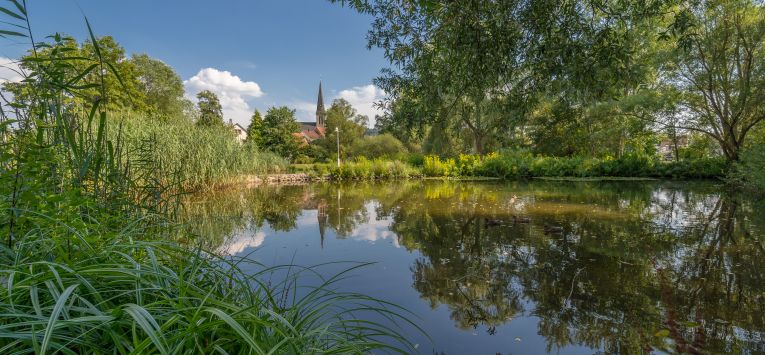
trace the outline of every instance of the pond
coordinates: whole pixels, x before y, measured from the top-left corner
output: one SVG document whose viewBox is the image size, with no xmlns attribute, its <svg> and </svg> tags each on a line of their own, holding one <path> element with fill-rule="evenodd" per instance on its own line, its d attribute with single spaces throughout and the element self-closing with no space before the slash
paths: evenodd
<svg viewBox="0 0 765 355">
<path fill-rule="evenodd" d="M 197 196 L 187 205 L 189 225 L 221 253 L 249 256 L 265 264 L 295 264 L 308 266 L 337 261 L 375 262 L 357 270 L 339 285 L 406 307 L 430 338 L 415 331 L 407 332 L 422 353 L 471 354 L 526 354 L 550 352 L 570 354 L 662 352 L 765 353 L 765 203 L 727 192 L 715 182 L 678 182 L 656 181 L 628 182 L 487 182 L 397 181 L 393 182 L 340 184 L 324 183 L 294 186 L 265 186 L 249 189 L 221 191 L 209 196 Z"/>
</svg>

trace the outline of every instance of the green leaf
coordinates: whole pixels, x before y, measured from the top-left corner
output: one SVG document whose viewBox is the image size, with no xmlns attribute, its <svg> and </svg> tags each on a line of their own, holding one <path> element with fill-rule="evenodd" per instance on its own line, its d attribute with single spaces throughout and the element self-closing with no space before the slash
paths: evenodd
<svg viewBox="0 0 765 355">
<path fill-rule="evenodd" d="M 43 341 L 41 347 L 41 354 L 45 354 L 49 345 L 50 345 L 51 339 L 55 325 L 69 297 L 79 284 L 75 284 L 68 287 L 58 298 L 49 319 L 46 327 L 44 336 Z"/>
<path fill-rule="evenodd" d="M 669 336 L 670 332 L 670 331 L 666 329 L 662 329 L 654 334 L 656 337 L 660 337 L 664 338 Z"/>
<path fill-rule="evenodd" d="M 25 6 L 24 6 L 16 0 L 8 0 L 10 1 L 16 6 L 20 13 L 21 13 L 26 16 L 27 16 L 27 12 Z"/>
<path fill-rule="evenodd" d="M 163 337 L 159 332 L 160 328 L 156 321 L 146 309 L 135 304 L 127 304 L 125 307 L 125 312 L 129 314 L 136 322 L 139 326 L 147 335 L 157 348 L 160 353 L 165 354 L 169 353 Z"/>
<path fill-rule="evenodd" d="M 25 17 L 22 16 L 4 7 L 0 7 L 0 12 L 2 12 L 10 16 L 20 20 L 24 21 L 26 20 Z"/>
<path fill-rule="evenodd" d="M 250 334 L 235 320 L 229 315 L 219 309 L 215 308 L 207 308 L 206 311 L 215 315 L 222 320 L 228 324 L 240 337 L 243 340 L 249 344 L 251 348 L 251 350 L 255 350 L 258 354 L 264 354 L 264 351 L 258 345 Z"/>
<path fill-rule="evenodd" d="M 0 37 L 11 36 L 23 37 L 27 37 L 28 36 L 24 34 L 19 32 L 6 30 L 0 30 Z"/>
</svg>

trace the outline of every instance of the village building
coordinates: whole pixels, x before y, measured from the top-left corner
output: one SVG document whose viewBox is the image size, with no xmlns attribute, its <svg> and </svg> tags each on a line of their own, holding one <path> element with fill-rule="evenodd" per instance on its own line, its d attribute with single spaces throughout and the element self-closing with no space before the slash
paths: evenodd
<svg viewBox="0 0 765 355">
<path fill-rule="evenodd" d="M 680 149 L 688 147 L 689 143 L 689 137 L 686 135 L 680 135 L 674 140 L 667 138 L 662 139 L 658 144 L 656 148 L 659 155 L 665 160 L 675 160 L 675 148 Z"/>
<path fill-rule="evenodd" d="M 326 134 L 326 109 L 325 111 L 321 81 L 320 83 L 318 93 L 316 116 L 315 122 L 298 122 L 301 130 L 292 134 L 301 141 L 301 145 L 307 145 L 317 139 L 324 138 Z"/>
<path fill-rule="evenodd" d="M 236 140 L 241 143 L 244 142 L 247 138 L 247 131 L 244 127 L 237 123 L 234 123 L 230 118 L 228 124 L 229 128 L 231 128 L 234 133 Z"/>
</svg>

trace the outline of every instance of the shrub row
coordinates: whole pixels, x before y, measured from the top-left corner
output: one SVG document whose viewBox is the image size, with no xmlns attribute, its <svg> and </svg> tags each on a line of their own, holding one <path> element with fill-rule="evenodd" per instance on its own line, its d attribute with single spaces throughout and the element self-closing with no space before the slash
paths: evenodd
<svg viewBox="0 0 765 355">
<path fill-rule="evenodd" d="M 620 158 L 551 157 L 537 156 L 523 152 L 504 152 L 500 154 L 493 153 L 481 158 L 475 155 L 461 155 L 457 158 L 442 159 L 436 156 L 425 156 L 423 163 L 423 172 L 424 176 L 441 177 L 474 176 L 496 177 L 504 179 L 512 179 L 538 177 L 596 177 L 600 176 L 617 177 L 695 178 L 723 178 L 727 169 L 723 159 L 707 159 L 674 161 L 666 162 L 653 157 L 628 155 Z"/>
</svg>

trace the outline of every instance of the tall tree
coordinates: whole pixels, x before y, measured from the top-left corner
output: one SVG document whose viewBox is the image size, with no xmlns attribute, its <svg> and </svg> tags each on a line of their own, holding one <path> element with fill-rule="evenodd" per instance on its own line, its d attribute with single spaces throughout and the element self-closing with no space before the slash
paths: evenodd
<svg viewBox="0 0 765 355">
<path fill-rule="evenodd" d="M 34 75 L 49 75 L 63 80 L 58 85 L 62 87 L 70 83 L 76 82 L 79 90 L 68 92 L 60 98 L 68 109 L 81 109 L 84 105 L 89 106 L 96 102 L 100 108 L 119 110 L 128 109 L 139 111 L 146 111 L 146 97 L 140 89 L 135 67 L 133 63 L 125 58 L 125 50 L 110 36 L 98 37 L 95 44 L 90 39 L 79 44 L 73 37 L 57 34 L 52 37 L 52 43 L 40 47 L 36 53 L 31 51 L 20 59 L 21 67 Z M 31 80 L 15 83 L 10 82 L 2 84 L 4 88 L 14 94 L 14 100 L 27 103 L 31 94 Z M 38 58 L 55 58 L 55 60 L 42 60 Z"/>
<path fill-rule="evenodd" d="M 255 144 L 261 148 L 263 143 L 263 138 L 264 122 L 259 111 L 256 109 L 251 117 L 251 121 L 247 128 L 247 140 Z"/>
<path fill-rule="evenodd" d="M 167 117 L 178 116 L 183 113 L 184 104 L 184 92 L 183 83 L 179 75 L 175 72 L 173 68 L 161 61 L 150 57 L 145 54 L 134 54 L 130 60 L 135 68 L 136 75 L 138 83 L 138 87 L 142 92 L 149 111 Z"/>
<path fill-rule="evenodd" d="M 337 136 L 336 129 L 339 130 L 340 149 L 340 153 L 345 155 L 354 143 L 364 136 L 365 128 L 364 123 L 369 120 L 366 116 L 358 114 L 348 101 L 341 98 L 333 101 L 332 105 L 327 111 L 327 116 L 326 123 L 327 129 L 325 139 L 320 143 L 330 152 L 337 155 Z"/>
<path fill-rule="evenodd" d="M 217 96 L 211 91 L 205 90 L 200 92 L 196 95 L 198 100 L 199 117 L 197 121 L 197 125 L 207 127 L 223 126 L 224 122 L 223 118 L 222 107 Z"/>
<path fill-rule="evenodd" d="M 549 96 L 574 109 L 577 118 L 586 113 L 584 107 L 606 101 L 617 102 L 631 95 L 640 94 L 651 75 L 650 51 L 645 49 L 656 36 L 647 35 L 656 29 L 650 21 L 664 9 L 664 0 L 637 2 L 591 0 L 569 1 L 542 0 L 474 1 L 420 0 L 383 0 L 372 2 L 361 0 L 337 1 L 345 3 L 376 17 L 369 35 L 369 46 L 381 47 L 394 69 L 385 70 L 375 82 L 395 101 L 406 95 L 414 94 L 426 115 L 390 115 L 398 119 L 409 119 L 429 123 L 439 120 L 452 120 L 451 129 L 470 134 L 474 152 L 482 153 L 490 142 L 497 141 L 507 144 L 519 122 L 533 109 L 529 103 L 535 98 Z M 614 121 L 610 126 L 617 126 L 632 114 L 613 104 L 615 114 L 603 116 Z M 497 101 L 501 102 L 502 110 L 493 110 Z"/>
<path fill-rule="evenodd" d="M 272 107 L 268 109 L 263 120 L 262 141 L 262 147 L 287 158 L 292 158 L 298 151 L 300 147 L 299 141 L 293 134 L 299 131 L 300 127 L 295 118 L 295 111 L 285 106 L 280 107 Z"/>
<path fill-rule="evenodd" d="M 682 92 L 681 105 L 684 112 L 683 118 L 677 126 L 684 129 L 702 132 L 716 141 L 729 161 L 737 161 L 750 131 L 765 119 L 765 21 L 765 6 L 761 3 L 756 3 L 751 0 L 710 0 L 693 3 L 680 11 L 672 28 L 679 36 L 674 66 L 669 68 L 673 76 L 671 82 Z"/>
</svg>

